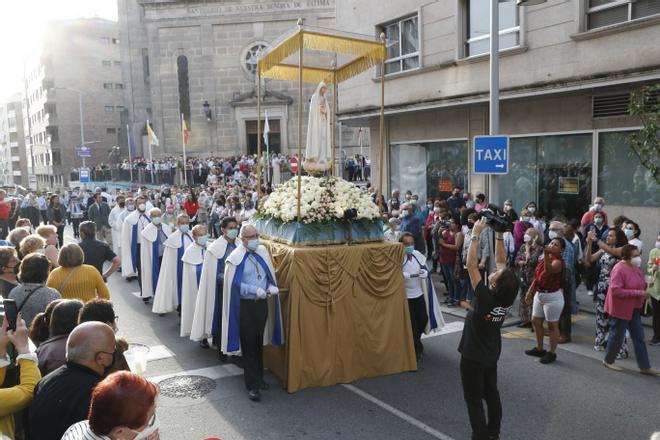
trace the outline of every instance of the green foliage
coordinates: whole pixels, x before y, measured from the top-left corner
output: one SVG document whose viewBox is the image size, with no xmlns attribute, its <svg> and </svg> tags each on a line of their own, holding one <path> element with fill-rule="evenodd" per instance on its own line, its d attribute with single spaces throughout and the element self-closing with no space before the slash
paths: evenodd
<svg viewBox="0 0 660 440">
<path fill-rule="evenodd" d="M 660 120 L 660 83 L 649 86 L 645 86 L 633 92 L 631 99 L 630 111 L 632 115 L 637 117 L 641 120 L 643 127 L 636 133 L 628 138 L 628 144 L 633 153 L 637 156 L 642 166 L 649 170 L 658 184 L 660 184 L 660 134 L 659 130 Z"/>
</svg>

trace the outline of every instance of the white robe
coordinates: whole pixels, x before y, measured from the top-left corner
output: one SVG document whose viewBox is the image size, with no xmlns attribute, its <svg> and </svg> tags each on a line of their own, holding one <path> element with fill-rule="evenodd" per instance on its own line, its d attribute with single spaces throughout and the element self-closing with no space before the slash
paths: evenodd
<svg viewBox="0 0 660 440">
<path fill-rule="evenodd" d="M 165 247 L 155 297 L 152 308 L 153 313 L 161 314 L 171 312 L 175 310 L 179 304 L 178 285 L 178 272 L 179 250 L 181 248 L 185 249 L 194 242 L 189 234 L 183 234 L 177 230 L 168 237 L 164 244 Z"/>
<path fill-rule="evenodd" d="M 126 216 L 122 225 L 121 240 L 120 251 L 121 249 L 122 276 L 125 278 L 135 276 L 137 275 L 137 270 L 134 266 L 132 255 L 132 227 L 138 223 L 137 238 L 137 245 L 140 241 L 140 235 L 144 226 L 147 221 L 139 221 L 141 216 L 145 214 L 135 210 Z"/>
<path fill-rule="evenodd" d="M 154 296 L 154 289 L 152 277 L 153 263 L 153 243 L 158 239 L 158 228 L 150 222 L 141 233 L 141 245 L 140 249 L 141 267 L 141 296 L 144 298 L 148 298 Z M 161 227 L 164 234 L 168 237 L 171 233 L 171 228 L 167 225 L 163 224 Z"/>
<path fill-rule="evenodd" d="M 110 212 L 108 220 L 110 227 L 111 225 L 112 240 L 112 244 L 113 250 L 117 255 L 121 255 L 121 247 L 122 229 L 123 223 L 121 219 L 122 215 L 126 208 L 120 208 L 117 204 Z"/>
<path fill-rule="evenodd" d="M 218 260 L 224 258 L 227 249 L 228 243 L 224 237 L 220 237 L 209 246 L 205 255 L 202 270 L 202 274 L 197 296 L 191 331 L 190 339 L 194 341 L 198 341 L 206 339 L 212 336 L 212 330 L 213 318 L 215 310 L 220 307 L 220 304 L 216 304 L 216 287 L 218 274 L 217 272 Z"/>
<path fill-rule="evenodd" d="M 184 262 L 183 267 L 183 281 L 181 307 L 181 318 L 180 337 L 190 336 L 191 332 L 198 289 L 197 274 L 197 266 L 202 266 L 206 250 L 194 242 L 188 247 L 184 253 L 182 260 Z"/>
<path fill-rule="evenodd" d="M 331 143 L 332 135 L 332 126 L 331 122 L 332 116 L 328 101 L 327 85 L 321 81 L 311 99 L 309 111 L 308 129 L 306 143 L 305 158 L 313 161 L 319 164 L 328 164 L 332 159 Z M 320 91 L 323 87 L 327 88 L 324 96 L 320 96 Z"/>
<path fill-rule="evenodd" d="M 426 258 L 423 254 L 416 250 L 412 253 L 414 257 L 423 269 L 427 271 L 429 275 L 426 279 L 418 278 L 423 292 L 428 320 L 423 333 L 427 334 L 433 333 L 439 331 L 446 325 L 440 308 L 438 299 L 432 282 L 430 276 L 430 272 L 425 264 Z"/>
<path fill-rule="evenodd" d="M 223 299 L 221 341 L 221 351 L 226 354 L 241 355 L 240 344 L 238 350 L 228 351 L 228 343 L 231 312 L 231 298 L 235 293 L 231 289 L 236 269 L 243 261 L 247 251 L 244 246 L 240 245 L 227 257 L 225 264 L 225 274 L 223 288 Z M 263 343 L 265 345 L 271 344 L 276 331 L 279 331 L 280 335 L 281 343 L 284 343 L 283 323 L 281 313 L 281 307 L 279 307 L 279 295 L 272 295 L 268 297 L 268 317 L 265 327 Z M 256 252 L 266 263 L 273 279 L 275 280 L 275 272 L 270 255 L 265 246 L 260 245 Z M 234 323 L 231 325 L 238 325 L 241 323 Z"/>
</svg>

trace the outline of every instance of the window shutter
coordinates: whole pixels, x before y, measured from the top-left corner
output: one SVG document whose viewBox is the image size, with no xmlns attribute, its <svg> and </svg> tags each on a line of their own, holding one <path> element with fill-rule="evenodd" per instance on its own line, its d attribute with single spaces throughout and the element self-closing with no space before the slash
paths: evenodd
<svg viewBox="0 0 660 440">
<path fill-rule="evenodd" d="M 632 3 L 632 19 L 642 18 L 656 14 L 660 14 L 660 1 L 656 0 L 638 0 Z"/>
<path fill-rule="evenodd" d="M 628 5 L 626 4 L 621 6 L 611 8 L 596 12 L 589 13 L 588 18 L 588 29 L 594 29 L 628 21 Z"/>
<path fill-rule="evenodd" d="M 629 108 L 631 100 L 629 92 L 616 94 L 596 96 L 593 97 L 593 118 L 600 118 L 620 116 L 625 116 L 629 115 Z"/>
</svg>

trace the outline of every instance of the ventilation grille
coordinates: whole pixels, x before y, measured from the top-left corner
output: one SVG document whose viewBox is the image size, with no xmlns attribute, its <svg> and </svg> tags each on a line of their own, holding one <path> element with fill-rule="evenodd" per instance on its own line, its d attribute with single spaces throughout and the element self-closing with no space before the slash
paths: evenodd
<svg viewBox="0 0 660 440">
<path fill-rule="evenodd" d="M 645 95 L 645 106 L 647 111 L 651 111 L 660 104 L 660 90 L 656 90 L 652 92 L 647 92 Z"/>
<path fill-rule="evenodd" d="M 593 118 L 600 118 L 620 116 L 625 116 L 629 115 L 629 108 L 631 101 L 630 93 L 627 92 L 613 95 L 597 96 L 593 96 Z"/>
</svg>

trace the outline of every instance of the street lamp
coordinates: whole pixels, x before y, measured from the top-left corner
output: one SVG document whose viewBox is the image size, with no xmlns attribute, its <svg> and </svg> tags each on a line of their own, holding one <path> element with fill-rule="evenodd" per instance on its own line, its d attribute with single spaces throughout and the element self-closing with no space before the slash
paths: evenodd
<svg viewBox="0 0 660 440">
<path fill-rule="evenodd" d="M 206 116 L 207 122 L 211 122 L 212 120 L 212 111 L 211 111 L 209 102 L 206 99 L 203 104 L 203 108 L 205 116 Z"/>
<path fill-rule="evenodd" d="M 81 91 L 74 89 L 63 87 L 56 87 L 51 90 L 61 90 L 75 92 L 79 94 L 79 103 L 80 125 L 81 147 L 82 149 L 85 145 L 84 137 L 83 110 L 83 101 L 82 99 L 83 95 Z M 82 168 L 86 168 L 85 158 L 83 155 L 82 160 Z"/>
<path fill-rule="evenodd" d="M 489 135 L 495 135 L 499 134 L 499 124 L 500 120 L 499 111 L 499 3 L 508 1 L 510 0 L 491 0 L 490 5 L 490 91 L 489 114 Z M 490 201 L 495 201 L 499 199 L 498 189 L 496 185 L 497 176 L 489 175 L 488 189 Z M 517 6 L 530 6 L 544 3 L 548 0 L 516 0 Z"/>
</svg>

